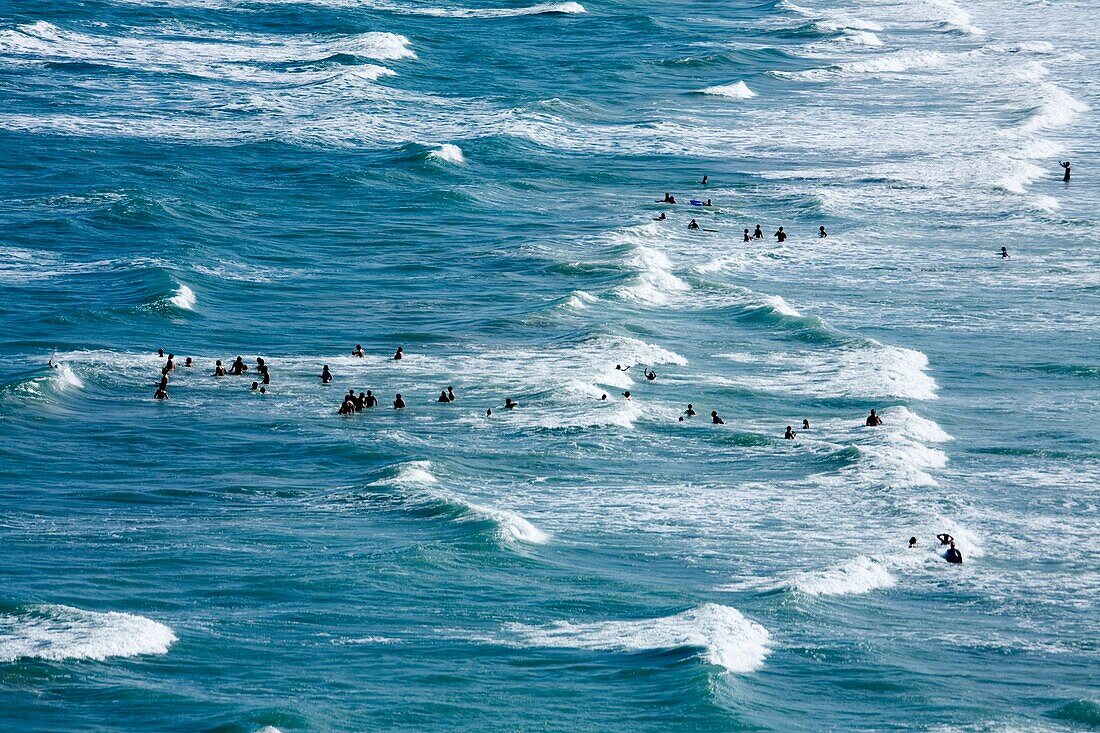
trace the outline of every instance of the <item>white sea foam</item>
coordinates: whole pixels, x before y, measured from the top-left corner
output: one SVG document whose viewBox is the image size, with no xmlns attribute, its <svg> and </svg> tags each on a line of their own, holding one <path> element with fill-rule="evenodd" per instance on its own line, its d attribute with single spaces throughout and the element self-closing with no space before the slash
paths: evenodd
<svg viewBox="0 0 1100 733">
<path fill-rule="evenodd" d="M 775 295 L 769 295 L 764 299 L 767 306 L 771 308 L 777 313 L 791 317 L 802 317 L 801 313 L 787 303 L 781 296 Z"/>
<path fill-rule="evenodd" d="M 62 605 L 41 605 L 14 612 L 0 613 L 0 663 L 29 658 L 57 661 L 71 659 L 89 659 L 102 660 L 112 657 L 128 657 L 147 654 L 166 654 L 170 645 L 178 639 L 169 627 L 144 617 L 125 613 L 111 612 L 104 613 L 88 611 Z"/>
<path fill-rule="evenodd" d="M 793 584 L 798 590 L 808 595 L 817 596 L 862 594 L 874 590 L 891 587 L 896 584 L 896 579 L 885 565 L 865 556 L 859 556 L 849 561 L 824 571 L 805 573 L 797 577 Z"/>
<path fill-rule="evenodd" d="M 703 94 L 721 96 L 733 99 L 748 99 L 757 96 L 742 80 L 728 85 L 713 86 L 705 88 L 701 90 Z"/>
<path fill-rule="evenodd" d="M 599 301 L 598 297 L 582 290 L 575 290 L 564 302 L 565 307 L 578 310 L 587 309 L 590 305 Z"/>
<path fill-rule="evenodd" d="M 626 285 L 619 288 L 616 292 L 622 297 L 654 304 L 664 304 L 669 302 L 679 294 L 690 290 L 690 286 L 672 272 L 672 264 L 665 254 L 652 247 L 637 247 L 634 254 L 626 263 L 637 271 L 637 275 Z"/>
<path fill-rule="evenodd" d="M 952 0 L 924 0 L 931 6 L 942 10 L 944 16 L 942 22 L 945 27 L 971 35 L 982 35 L 986 31 L 974 25 L 972 16 Z"/>
<path fill-rule="evenodd" d="M 838 40 L 838 42 L 852 45 L 869 46 L 873 47 L 882 46 L 883 42 L 879 36 L 870 31 L 851 31 L 843 34 Z"/>
<path fill-rule="evenodd" d="M 442 17 L 469 18 L 493 18 L 514 17 L 526 15 L 555 14 L 582 14 L 587 12 L 581 3 L 571 2 L 550 2 L 517 8 L 486 8 L 482 9 L 462 8 L 422 8 L 404 7 L 400 10 L 394 5 L 395 12 Z"/>
<path fill-rule="evenodd" d="M 56 368 L 53 379 L 54 383 L 59 390 L 65 390 L 70 388 L 83 389 L 84 385 L 83 381 L 75 374 L 69 365 L 62 363 Z"/>
<path fill-rule="evenodd" d="M 506 642 L 524 646 L 568 648 L 626 652 L 656 651 L 698 647 L 707 662 L 735 673 L 748 673 L 760 668 L 770 652 L 770 635 L 766 628 L 742 615 L 736 608 L 708 603 L 671 616 L 653 619 L 581 623 L 562 621 L 540 626 L 515 623 L 505 625 Z"/>
<path fill-rule="evenodd" d="M 466 162 L 463 152 L 459 146 L 450 143 L 446 143 L 439 146 L 428 154 L 429 158 L 443 162 L 460 165 Z"/>
<path fill-rule="evenodd" d="M 1088 106 L 1068 93 L 1063 89 L 1053 84 L 1046 84 L 1044 90 L 1044 100 L 1034 113 L 1021 127 L 1022 132 L 1030 133 L 1062 127 L 1068 125 L 1079 114 L 1088 110 Z"/>
<path fill-rule="evenodd" d="M 196 298 L 194 291 L 186 284 L 180 283 L 174 294 L 169 298 L 169 302 L 174 306 L 181 309 L 191 311 L 195 310 Z"/>
</svg>

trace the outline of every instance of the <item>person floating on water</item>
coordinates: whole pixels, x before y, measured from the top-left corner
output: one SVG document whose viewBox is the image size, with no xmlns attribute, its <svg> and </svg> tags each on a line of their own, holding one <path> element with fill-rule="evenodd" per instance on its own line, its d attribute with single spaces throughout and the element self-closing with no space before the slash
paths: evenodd
<svg viewBox="0 0 1100 733">
<path fill-rule="evenodd" d="M 351 355 L 358 358 L 365 358 L 365 353 L 361 345 L 357 343 L 354 348 Z"/>
<path fill-rule="evenodd" d="M 261 386 L 259 390 L 259 394 L 263 395 L 267 395 L 267 391 L 265 387 Z"/>
<path fill-rule="evenodd" d="M 622 396 L 628 401 L 632 401 L 632 399 L 630 391 L 629 390 L 624 392 L 623 391 Z"/>
<path fill-rule="evenodd" d="M 512 400 L 509 396 L 505 401 L 504 408 L 510 410 L 515 409 L 520 404 Z"/>
<path fill-rule="evenodd" d="M 712 411 L 711 416 L 712 420 L 712 424 L 719 425 L 725 424 L 724 422 L 718 415 L 716 411 Z"/>
<path fill-rule="evenodd" d="M 690 402 L 684 412 L 684 416 L 691 417 L 696 416 L 697 414 L 693 407 L 693 406 Z"/>
<path fill-rule="evenodd" d="M 749 242 L 751 241 L 751 237 L 748 229 L 746 227 L 744 230 L 744 236 L 743 241 L 745 242 Z"/>
<path fill-rule="evenodd" d="M 400 393 L 397 393 L 393 402 L 394 409 L 405 409 L 406 405 Z"/>
<path fill-rule="evenodd" d="M 696 230 L 701 228 L 695 219 L 691 219 L 687 229 Z"/>
<path fill-rule="evenodd" d="M 216 360 L 214 375 L 215 377 L 219 377 L 226 376 L 228 372 L 223 365 L 221 360 Z"/>
<path fill-rule="evenodd" d="M 616 370 L 626 372 L 624 371 L 628 371 L 631 367 L 629 365 L 625 367 L 624 367 L 620 364 L 616 364 Z"/>
<path fill-rule="evenodd" d="M 707 175 L 704 175 L 701 182 L 701 185 L 705 186 L 708 184 L 708 180 L 709 180 Z"/>
<path fill-rule="evenodd" d="M 819 226 L 819 238 L 827 238 L 828 236 L 824 226 Z"/>
<path fill-rule="evenodd" d="M 645 376 L 648 381 L 654 381 L 657 377 L 656 371 L 644 371 Z"/>
<path fill-rule="evenodd" d="M 670 194 L 671 193 L 666 192 L 663 199 L 657 203 L 673 204 L 677 204 L 675 197 Z"/>
<path fill-rule="evenodd" d="M 663 221 L 667 219 L 666 213 L 662 212 L 659 216 L 654 218 L 655 221 Z"/>
<path fill-rule="evenodd" d="M 763 235 L 762 230 L 760 225 L 758 224 L 755 228 L 753 235 L 753 239 L 763 239 Z"/>
<path fill-rule="evenodd" d="M 915 547 L 916 547 L 918 541 L 916 537 L 914 536 L 913 536 L 909 538 L 908 547 L 911 549 Z"/>
<path fill-rule="evenodd" d="M 1010 257 L 1005 246 L 1001 246 L 1001 259 L 1005 259 Z"/>
<path fill-rule="evenodd" d="M 250 390 L 253 391 L 258 391 L 259 387 L 259 383 L 257 381 L 253 381 L 251 384 Z"/>
<path fill-rule="evenodd" d="M 962 564 L 963 560 L 961 552 L 955 547 L 954 541 L 952 541 L 949 548 L 944 555 L 945 560 L 949 563 L 954 564 Z"/>
<path fill-rule="evenodd" d="M 394 361 L 400 360 L 404 358 L 403 346 L 399 346 L 396 351 L 393 357 Z"/>
<path fill-rule="evenodd" d="M 334 379 L 331 373 L 328 365 L 323 365 L 322 373 L 319 376 L 323 384 L 327 385 Z"/>
<path fill-rule="evenodd" d="M 942 546 L 951 544 L 954 542 L 954 538 L 950 534 L 946 533 L 941 533 L 936 535 Z"/>
<path fill-rule="evenodd" d="M 1063 182 L 1069 182 L 1071 178 L 1071 164 L 1068 160 L 1064 162 L 1059 161 L 1059 164 L 1064 170 Z"/>
<path fill-rule="evenodd" d="M 883 424 L 882 418 L 878 416 L 876 410 L 872 409 L 869 416 L 866 418 L 865 425 L 868 426 L 879 426 Z"/>
<path fill-rule="evenodd" d="M 437 400 L 438 403 L 449 403 L 450 401 L 447 395 L 446 390 L 442 390 Z"/>
<path fill-rule="evenodd" d="M 493 409 L 489 408 L 486 411 L 486 418 L 491 418 L 493 414 L 492 410 Z"/>
<path fill-rule="evenodd" d="M 793 431 L 792 426 L 787 425 L 785 433 L 784 439 L 791 440 L 796 439 L 796 433 Z"/>
<path fill-rule="evenodd" d="M 784 242 L 787 238 L 787 234 L 785 233 L 784 229 L 781 225 L 774 235 L 780 243 Z"/>
<path fill-rule="evenodd" d="M 810 424 L 808 420 L 809 419 L 803 419 L 802 424 L 802 430 L 809 430 L 810 428 Z"/>
</svg>

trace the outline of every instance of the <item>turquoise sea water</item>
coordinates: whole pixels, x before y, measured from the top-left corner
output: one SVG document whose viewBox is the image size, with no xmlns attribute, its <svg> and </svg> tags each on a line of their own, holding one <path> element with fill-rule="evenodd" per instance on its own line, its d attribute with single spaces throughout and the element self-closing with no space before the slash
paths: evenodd
<svg viewBox="0 0 1100 733">
<path fill-rule="evenodd" d="M 30 731 L 673 731 L 787 730 L 1056 731 L 1100 728 L 1100 555 L 1095 546 L 1100 485 L 1100 220 L 1096 2 L 822 0 L 718 3 L 317 0 L 8 0 L 0 14 L 0 730 Z M 241 356 L 271 365 L 268 395 L 250 393 L 248 376 L 213 378 L 213 362 Z M 168 402 L 153 401 L 161 349 L 196 363 L 171 374 Z M 346 390 L 374 390 L 383 406 L 343 418 L 335 413 Z M 965 563 L 951 567 L 938 554 L 937 532 L 954 535 Z M 744 244 L 740 232 L 760 223 L 766 239 Z M 886 424 L 862 426 L 873 407 Z M 1068 185 L 1057 163 L 1074 161 Z M 449 384 L 458 400 L 435 402 Z"/>
</svg>

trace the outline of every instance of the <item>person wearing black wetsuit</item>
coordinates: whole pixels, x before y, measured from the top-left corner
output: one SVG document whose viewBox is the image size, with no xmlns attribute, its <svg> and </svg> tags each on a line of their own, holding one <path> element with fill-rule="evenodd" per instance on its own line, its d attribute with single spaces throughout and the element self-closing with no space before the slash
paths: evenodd
<svg viewBox="0 0 1100 733">
<path fill-rule="evenodd" d="M 865 422 L 866 426 L 879 426 L 883 424 L 882 418 L 878 416 L 876 410 L 872 409 L 869 416 L 867 417 Z"/>
<path fill-rule="evenodd" d="M 781 226 L 774 235 L 780 243 L 784 242 L 787 238 L 787 234 L 785 232 L 783 227 Z"/>
<path fill-rule="evenodd" d="M 762 230 L 760 225 L 758 224 L 755 228 L 753 235 L 753 239 L 763 239 L 763 235 Z"/>
<path fill-rule="evenodd" d="M 688 417 L 696 416 L 697 412 L 693 409 L 693 405 L 689 403 L 686 410 L 685 409 L 684 415 Z"/>
<path fill-rule="evenodd" d="M 711 415 L 712 419 L 712 424 L 719 425 L 724 424 L 724 422 L 718 415 L 716 411 L 712 411 Z"/>
<path fill-rule="evenodd" d="M 378 401 L 369 388 L 366 393 L 366 407 L 371 408 L 378 406 Z"/>
<path fill-rule="evenodd" d="M 393 404 L 394 409 L 402 409 L 406 407 L 406 405 L 400 393 L 397 393 L 395 397 Z"/>
<path fill-rule="evenodd" d="M 688 227 L 689 229 L 694 230 L 700 229 L 700 227 L 696 220 L 692 219 L 689 224 Z"/>
<path fill-rule="evenodd" d="M 787 426 L 785 432 L 784 439 L 791 440 L 795 439 L 796 435 L 791 426 Z"/>
<path fill-rule="evenodd" d="M 955 547 L 955 543 L 951 541 L 950 547 L 946 552 L 944 556 L 945 560 L 949 563 L 956 564 L 961 564 L 963 560 L 961 552 Z"/>
<path fill-rule="evenodd" d="M 1061 162 L 1060 160 L 1059 165 L 1064 169 L 1064 173 L 1063 182 L 1069 182 L 1071 178 L 1071 165 L 1070 161 Z"/>
</svg>

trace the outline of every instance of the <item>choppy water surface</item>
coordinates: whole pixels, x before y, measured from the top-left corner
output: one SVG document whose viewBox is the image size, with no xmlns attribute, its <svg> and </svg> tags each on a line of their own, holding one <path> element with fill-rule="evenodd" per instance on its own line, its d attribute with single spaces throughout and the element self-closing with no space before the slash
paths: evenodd
<svg viewBox="0 0 1100 733">
<path fill-rule="evenodd" d="M 1100 727 L 1097 518 L 1100 454 L 1098 81 L 1096 3 L 925 0 L 732 3 L 302 0 L 24 0 L 0 6 L 0 726 L 16 730 L 366 731 L 371 730 L 1076 730 Z M 239 355 L 271 365 L 267 395 L 249 391 L 253 376 L 213 378 L 213 363 Z M 196 363 L 171 375 L 168 402 L 153 401 L 161 349 Z M 340 418 L 339 397 L 350 388 L 376 392 L 382 407 Z M 934 534 L 953 534 L 965 563 L 946 565 Z M 1074 161 L 1073 181 L 1062 183 L 1058 160 Z M 740 241 L 759 222 L 764 241 Z M 886 424 L 862 426 L 873 407 Z"/>
</svg>

